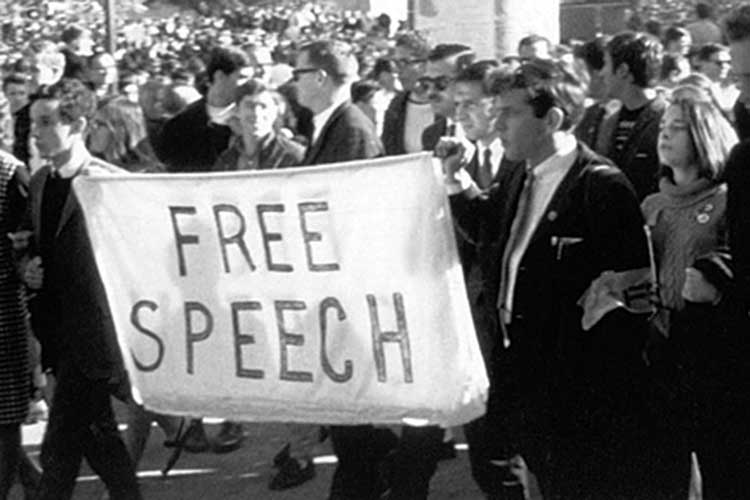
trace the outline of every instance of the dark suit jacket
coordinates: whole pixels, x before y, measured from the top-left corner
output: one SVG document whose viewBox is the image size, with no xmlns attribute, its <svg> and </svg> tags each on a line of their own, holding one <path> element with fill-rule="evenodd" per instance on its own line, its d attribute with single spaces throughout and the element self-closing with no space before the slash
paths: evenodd
<svg viewBox="0 0 750 500">
<path fill-rule="evenodd" d="M 210 123 L 206 107 L 206 100 L 203 98 L 191 104 L 164 124 L 157 141 L 153 144 L 155 152 L 160 161 L 166 165 L 168 172 L 209 172 L 220 154 L 228 147 L 230 138 L 232 134 L 231 129 L 227 126 Z"/>
<path fill-rule="evenodd" d="M 435 148 L 441 137 L 447 135 L 447 120 L 443 117 L 438 117 L 430 126 L 426 127 L 422 133 L 422 142 L 423 150 L 428 151 L 433 151 Z"/>
<path fill-rule="evenodd" d="M 383 149 L 372 122 L 360 109 L 347 101 L 336 109 L 324 126 L 317 140 L 308 149 L 302 165 L 314 165 L 340 162 L 378 157 L 383 154 Z"/>
<path fill-rule="evenodd" d="M 381 139 L 386 155 L 400 155 L 406 153 L 404 142 L 404 132 L 407 106 L 408 102 L 408 92 L 400 92 L 393 97 L 384 115 L 383 128 Z"/>
<path fill-rule="evenodd" d="M 736 146 L 732 151 L 726 165 L 726 177 L 728 188 L 726 216 L 729 230 L 729 241 L 734 273 L 734 281 L 720 303 L 724 317 L 728 320 L 726 338 L 721 341 L 726 348 L 722 357 L 714 361 L 722 364 L 721 368 L 728 386 L 727 390 L 737 393 L 742 393 L 746 398 L 750 392 L 750 344 L 747 334 L 750 329 L 750 206 L 747 196 L 750 191 L 750 170 L 747 165 L 750 160 L 750 141 L 746 140 Z"/>
<path fill-rule="evenodd" d="M 44 273 L 43 286 L 38 292 L 32 310 L 34 330 L 41 343 L 45 364 L 56 369 L 62 363 L 73 363 L 83 374 L 92 379 L 105 379 L 118 386 L 126 380 L 125 372 L 105 292 L 99 274 L 86 230 L 83 214 L 72 190 L 63 207 L 54 242 L 54 254 L 51 262 L 43 262 Z M 40 222 L 44 187 L 50 173 L 49 167 L 44 166 L 32 176 L 29 191 L 29 213 L 28 217 L 33 233 L 33 241 L 40 241 Z M 94 158 L 78 175 L 89 175 L 95 173 L 124 172 L 120 169 Z"/>
<path fill-rule="evenodd" d="M 487 417 L 514 407 L 523 412 L 523 431 L 551 439 L 569 439 L 582 449 L 606 432 L 618 412 L 627 413 L 629 388 L 637 371 L 642 369 L 641 352 L 643 337 L 624 313 L 611 313 L 589 332 L 581 331 L 582 310 L 576 303 L 592 281 L 606 270 L 623 270 L 648 266 L 648 255 L 640 209 L 631 185 L 622 173 L 583 145 L 579 145 L 575 163 L 562 180 L 532 237 L 519 265 L 515 289 L 511 344 L 507 349 L 502 346 L 497 306 L 502 258 L 525 175 L 524 169 L 516 168 L 481 196 L 470 200 L 461 195 L 451 197 L 454 215 L 462 226 L 472 228 L 464 222 L 479 218 L 479 226 L 474 231 L 484 283 L 476 305 L 481 312 L 480 327 L 492 332 L 498 341 L 492 359 L 490 400 Z"/>
<path fill-rule="evenodd" d="M 614 149 L 614 138 L 619 118 L 619 111 L 607 117 L 604 105 L 594 105 L 588 108 L 576 129 L 577 138 L 599 154 L 612 160 L 625 174 L 632 184 L 640 202 L 649 194 L 658 191 L 659 163 L 657 147 L 659 124 L 667 103 L 660 99 L 653 99 L 639 116 L 630 137 L 619 154 Z"/>
</svg>

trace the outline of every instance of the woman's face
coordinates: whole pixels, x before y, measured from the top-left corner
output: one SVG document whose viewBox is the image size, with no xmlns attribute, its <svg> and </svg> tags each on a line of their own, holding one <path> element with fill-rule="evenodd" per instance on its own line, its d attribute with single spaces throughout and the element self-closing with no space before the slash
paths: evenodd
<svg viewBox="0 0 750 500">
<path fill-rule="evenodd" d="M 690 134 L 689 123 L 683 113 L 681 106 L 677 104 L 672 104 L 666 110 L 661 120 L 658 141 L 658 155 L 661 163 L 674 169 L 683 169 L 698 168 L 695 149 Z"/>
</svg>

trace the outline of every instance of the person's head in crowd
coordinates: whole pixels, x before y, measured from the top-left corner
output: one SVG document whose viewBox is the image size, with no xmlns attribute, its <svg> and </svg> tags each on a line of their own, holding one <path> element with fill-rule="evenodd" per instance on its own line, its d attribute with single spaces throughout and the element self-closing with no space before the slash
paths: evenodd
<svg viewBox="0 0 750 500">
<path fill-rule="evenodd" d="M 237 87 L 252 76 L 253 69 L 245 52 L 235 47 L 215 47 L 211 53 L 206 68 L 208 86 L 207 91 L 207 101 L 210 106 L 221 107 L 226 107 L 233 104 Z"/>
<path fill-rule="evenodd" d="M 740 98 L 746 106 L 750 105 L 750 3 L 745 3 L 731 11 L 724 20 L 724 32 L 729 42 L 732 65 L 732 73 L 736 80 L 741 93 Z"/>
<path fill-rule="evenodd" d="M 644 23 L 644 32 L 654 37 L 658 40 L 661 40 L 663 36 L 663 25 L 659 20 L 655 19 L 650 19 Z"/>
<path fill-rule="evenodd" d="M 546 37 L 536 34 L 531 34 L 521 39 L 518 44 L 517 51 L 519 57 L 523 59 L 539 58 L 543 59 L 547 59 L 551 57 L 551 42 Z"/>
<path fill-rule="evenodd" d="M 424 73 L 430 48 L 428 42 L 417 33 L 406 33 L 399 35 L 396 39 L 392 60 L 397 64 L 399 80 L 405 91 L 412 91 L 418 80 Z"/>
<path fill-rule="evenodd" d="M 602 70 L 602 75 L 606 89 L 607 97 L 621 99 L 634 89 L 643 89 L 652 87 L 659 74 L 663 57 L 662 47 L 659 41 L 647 34 L 632 32 L 623 32 L 613 37 L 607 45 L 604 58 L 604 66 Z"/>
<path fill-rule="evenodd" d="M 714 181 L 721 180 L 725 162 L 732 148 L 739 140 L 732 126 L 706 92 L 696 86 L 686 85 L 673 89 L 670 102 L 661 120 L 657 148 L 663 175 L 667 176 L 676 183 L 688 183 L 699 178 L 704 178 Z"/>
<path fill-rule="evenodd" d="M 351 83 L 358 78 L 358 68 L 357 61 L 349 44 L 343 42 L 322 40 L 312 42 L 300 47 L 293 75 L 296 82 L 299 103 L 308 108 L 315 114 L 319 113 L 332 106 L 349 98 Z"/>
<path fill-rule="evenodd" d="M 71 53 L 85 57 L 92 56 L 94 44 L 91 31 L 89 29 L 73 24 L 65 28 L 62 32 L 60 37 L 61 41 Z"/>
<path fill-rule="evenodd" d="M 351 98 L 353 103 L 359 107 L 368 118 L 375 124 L 377 117 L 377 111 L 373 101 L 376 94 L 382 87 L 377 81 L 365 79 L 353 82 L 351 86 Z"/>
<path fill-rule="evenodd" d="M 662 65 L 659 78 L 660 84 L 668 88 L 675 86 L 678 82 L 689 75 L 690 71 L 686 69 L 685 65 L 680 63 L 685 59 L 671 54 L 665 54 L 662 61 Z"/>
<path fill-rule="evenodd" d="M 389 92 L 398 92 L 402 90 L 401 83 L 399 79 L 399 72 L 398 67 L 393 60 L 386 58 L 379 58 L 375 63 L 370 77 L 377 82 L 384 89 Z"/>
<path fill-rule="evenodd" d="M 40 41 L 31 45 L 31 88 L 32 94 L 40 85 L 51 85 L 59 81 L 62 77 L 65 65 L 65 56 L 60 52 L 55 44 L 49 41 Z"/>
<path fill-rule="evenodd" d="M 453 88 L 453 81 L 458 73 L 464 68 L 473 62 L 475 54 L 468 46 L 460 44 L 439 44 L 433 48 L 429 55 L 425 73 L 418 81 L 418 87 L 422 89 L 422 93 L 426 94 L 435 115 L 448 118 L 453 118 L 454 111 Z"/>
<path fill-rule="evenodd" d="M 711 43 L 699 48 L 696 54 L 696 62 L 699 72 L 705 75 L 715 82 L 722 82 L 726 80 L 729 74 L 732 62 L 728 47 L 719 44 Z"/>
<path fill-rule="evenodd" d="M 679 57 L 687 57 L 692 44 L 692 39 L 689 31 L 684 28 L 676 26 L 671 26 L 664 32 L 664 47 L 665 53 Z"/>
<path fill-rule="evenodd" d="M 562 62 L 543 59 L 533 59 L 522 63 L 515 71 L 500 67 L 488 77 L 489 92 L 494 96 L 493 110 L 495 117 L 495 127 L 499 134 L 505 149 L 505 156 L 512 161 L 527 160 L 531 166 L 535 166 L 556 152 L 560 141 L 571 133 L 583 114 L 586 96 L 586 87 L 571 67 Z"/>
<path fill-rule="evenodd" d="M 501 59 L 502 64 L 507 68 L 511 70 L 517 69 L 521 65 L 523 61 L 521 57 L 517 55 L 507 55 Z"/>
<path fill-rule="evenodd" d="M 147 133 L 144 116 L 140 106 L 124 98 L 116 98 L 99 108 L 93 117 L 88 130 L 87 139 L 88 150 L 94 155 L 108 162 L 133 171 L 140 170 L 150 166 L 153 161 L 153 157 L 148 146 Z"/>
<path fill-rule="evenodd" d="M 99 98 L 109 95 L 113 95 L 116 91 L 114 87 L 117 82 L 118 76 L 117 64 L 113 56 L 106 52 L 99 52 L 89 57 L 88 68 L 88 76 L 87 80 L 97 94 Z"/>
<path fill-rule="evenodd" d="M 28 78 L 22 74 L 12 73 L 3 78 L 3 92 L 8 101 L 11 113 L 14 113 L 28 104 L 29 100 Z"/>
<path fill-rule="evenodd" d="M 498 135 L 494 127 L 494 121 L 492 109 L 493 99 L 487 86 L 488 75 L 499 66 L 495 60 L 481 60 L 473 63 L 459 72 L 455 79 L 454 96 L 456 112 L 456 121 L 460 123 L 466 137 L 472 141 L 480 141 L 487 145 Z"/>
<path fill-rule="evenodd" d="M 281 119 L 285 111 L 286 104 L 284 98 L 260 79 L 250 79 L 237 88 L 235 112 L 237 116 L 241 135 L 245 141 L 262 141 L 274 134 L 280 125 Z"/>
<path fill-rule="evenodd" d="M 36 97 L 30 107 L 31 137 L 41 157 L 49 160 L 56 166 L 61 166 L 72 160 L 86 155 L 85 139 L 89 124 L 96 111 L 97 103 L 95 94 L 87 86 L 77 79 L 63 79 L 51 85 L 43 85 L 37 90 Z"/>
<path fill-rule="evenodd" d="M 139 98 L 139 103 L 146 119 L 149 120 L 162 120 L 164 116 L 163 102 L 167 84 L 163 78 L 151 78 L 140 86 L 138 94 Z"/>
<path fill-rule="evenodd" d="M 127 99 L 136 104 L 139 104 L 139 90 L 141 78 L 137 73 L 125 72 L 117 81 L 117 90 L 116 94 L 123 96 Z"/>
<path fill-rule="evenodd" d="M 695 13 L 698 19 L 703 20 L 711 20 L 714 16 L 714 10 L 713 6 L 709 3 L 705 2 L 697 2 L 695 6 Z"/>
<path fill-rule="evenodd" d="M 606 95 L 606 85 L 602 75 L 602 70 L 604 66 L 606 47 L 609 38 L 602 36 L 598 36 L 592 40 L 588 41 L 577 47 L 574 51 L 575 58 L 582 62 L 588 74 L 589 82 L 589 97 L 597 101 L 603 99 Z"/>
</svg>

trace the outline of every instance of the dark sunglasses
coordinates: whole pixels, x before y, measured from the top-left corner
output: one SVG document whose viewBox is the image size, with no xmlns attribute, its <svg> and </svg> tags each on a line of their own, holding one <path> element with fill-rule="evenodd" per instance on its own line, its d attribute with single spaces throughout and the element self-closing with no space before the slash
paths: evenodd
<svg viewBox="0 0 750 500">
<path fill-rule="evenodd" d="M 301 75 L 307 73 L 313 73 L 319 71 L 319 69 L 317 68 L 296 68 L 292 70 L 292 77 L 294 81 L 298 81 L 300 76 Z"/>
<path fill-rule="evenodd" d="M 421 91 L 431 91 L 429 90 L 443 91 L 447 89 L 452 82 L 451 78 L 444 76 L 438 77 L 422 77 L 417 80 L 417 85 Z"/>
</svg>

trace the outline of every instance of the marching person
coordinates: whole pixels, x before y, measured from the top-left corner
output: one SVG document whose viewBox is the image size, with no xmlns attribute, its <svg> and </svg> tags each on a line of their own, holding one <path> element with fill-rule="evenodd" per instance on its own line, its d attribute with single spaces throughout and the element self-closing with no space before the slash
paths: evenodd
<svg viewBox="0 0 750 500">
<path fill-rule="evenodd" d="M 43 471 L 38 499 L 43 500 L 71 498 L 83 456 L 104 482 L 112 499 L 132 500 L 141 498 L 133 465 L 118 431 L 110 400 L 111 394 L 123 400 L 129 399 L 129 385 L 102 283 L 97 271 L 81 212 L 71 188 L 72 179 L 80 175 L 102 175 L 122 170 L 92 157 L 85 147 L 86 129 L 96 109 L 94 94 L 78 80 L 64 79 L 54 85 L 41 87 L 31 108 L 31 136 L 42 158 L 50 163 L 33 174 L 29 191 L 29 221 L 33 236 L 30 257 L 25 268 L 24 281 L 37 295 L 32 313 L 33 327 L 42 347 L 43 366 L 55 375 L 56 383 L 41 453 Z"/>
<path fill-rule="evenodd" d="M 527 469 L 534 473 L 545 498 L 582 499 L 631 498 L 639 485 L 638 443 L 640 396 L 635 389 L 643 377 L 641 321 L 620 310 L 609 314 L 590 331 L 583 331 L 578 301 L 591 282 L 606 270 L 620 271 L 648 266 L 648 254 L 638 202 L 632 187 L 623 173 L 576 141 L 572 132 L 583 111 L 585 89 L 578 77 L 561 63 L 538 59 L 523 63 L 515 72 L 500 72 L 491 84 L 495 98 L 495 123 L 509 160 L 526 162 L 486 191 L 480 191 L 464 169 L 462 142 L 444 137 L 436 150 L 443 159 L 455 218 L 478 242 L 483 287 L 475 306 L 480 309 L 478 328 L 488 329 L 499 339 L 490 361 L 490 391 L 484 431 L 486 444 L 495 453 L 486 458 L 497 466 L 497 481 L 481 485 L 489 498 L 505 498 L 514 476 L 529 490 Z M 466 221 L 479 219 L 478 227 Z"/>
</svg>

